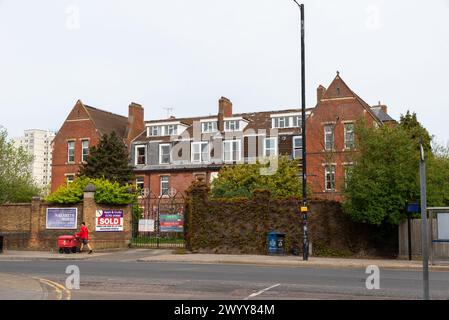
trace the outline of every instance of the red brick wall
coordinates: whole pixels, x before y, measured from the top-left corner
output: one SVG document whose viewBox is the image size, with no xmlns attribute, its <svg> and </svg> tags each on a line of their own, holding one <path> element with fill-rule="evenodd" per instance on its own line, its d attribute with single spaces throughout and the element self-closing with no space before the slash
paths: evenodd
<svg viewBox="0 0 449 320">
<path fill-rule="evenodd" d="M 344 151 L 344 129 L 345 123 L 350 122 L 354 123 L 358 120 L 364 118 L 368 125 L 372 125 L 374 121 L 373 117 L 364 108 L 355 98 L 342 99 L 324 100 L 319 103 L 307 121 L 307 164 L 308 182 L 312 187 L 313 195 L 317 197 L 333 200 L 341 200 L 341 193 L 344 186 L 344 163 L 348 163 L 352 162 L 352 152 Z M 329 163 L 336 164 L 336 188 L 335 192 L 325 192 L 325 163 Z M 330 122 L 335 123 L 334 140 L 335 151 L 331 152 L 325 152 L 324 139 L 324 125 Z"/>
<path fill-rule="evenodd" d="M 140 173 L 136 173 L 136 177 L 140 176 L 144 176 L 145 188 L 149 188 L 153 195 L 157 197 L 161 194 L 160 181 L 160 176 L 169 176 L 169 181 L 170 187 L 176 189 L 176 191 L 180 192 L 185 196 L 185 191 L 189 188 L 193 181 L 197 179 L 197 175 L 204 175 L 208 184 L 210 183 L 211 172 L 206 170 L 199 170 L 197 171 L 164 172 Z"/>
<path fill-rule="evenodd" d="M 85 110 L 81 104 L 77 103 L 70 113 L 68 117 L 57 134 L 54 140 L 52 162 L 52 182 L 51 191 L 54 192 L 60 186 L 66 184 L 66 174 L 77 174 L 78 171 L 81 164 L 82 148 L 82 140 L 89 139 L 89 146 L 91 147 L 95 145 L 99 142 L 100 136 L 93 123 L 89 118 Z M 68 163 L 68 148 L 67 144 L 69 140 L 75 140 L 75 162 L 71 164 Z"/>
</svg>

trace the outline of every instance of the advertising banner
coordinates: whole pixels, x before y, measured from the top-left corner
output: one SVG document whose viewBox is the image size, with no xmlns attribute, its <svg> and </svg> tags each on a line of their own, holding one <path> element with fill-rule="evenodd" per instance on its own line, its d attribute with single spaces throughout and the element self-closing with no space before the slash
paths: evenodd
<svg viewBox="0 0 449 320">
<path fill-rule="evenodd" d="M 47 208 L 46 213 L 46 229 L 77 229 L 77 208 Z"/>
<path fill-rule="evenodd" d="M 161 214 L 160 217 L 160 231 L 163 232 L 183 232 L 184 216 L 183 214 Z"/>
<path fill-rule="evenodd" d="M 95 231 L 100 232 L 119 232 L 123 231 L 124 219 L 124 210 L 97 210 L 96 213 Z"/>
</svg>

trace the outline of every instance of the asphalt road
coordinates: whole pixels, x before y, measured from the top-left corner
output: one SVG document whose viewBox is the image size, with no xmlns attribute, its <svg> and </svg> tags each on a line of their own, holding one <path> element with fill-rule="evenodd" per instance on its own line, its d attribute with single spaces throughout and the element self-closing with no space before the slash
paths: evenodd
<svg viewBox="0 0 449 320">
<path fill-rule="evenodd" d="M 186 264 L 98 261 L 8 261 L 0 262 L 0 274 L 9 274 L 27 279 L 32 277 L 51 281 L 44 283 L 52 285 L 46 289 L 50 292 L 52 287 L 58 291 L 58 285 L 65 285 L 68 274 L 64 273 L 68 265 L 76 265 L 80 271 L 80 288 L 45 295 L 50 299 L 156 299 L 224 299 L 228 300 L 261 299 L 420 299 L 422 290 L 422 273 L 418 271 L 390 270 L 380 270 L 380 290 L 368 290 L 365 285 L 366 277 L 365 270 L 344 268 L 338 269 L 294 267 L 277 267 L 237 265 Z M 430 276 L 431 298 L 436 299 L 449 299 L 449 272 L 432 272 Z M 20 298 L 20 294 L 16 290 L 14 298 Z"/>
</svg>

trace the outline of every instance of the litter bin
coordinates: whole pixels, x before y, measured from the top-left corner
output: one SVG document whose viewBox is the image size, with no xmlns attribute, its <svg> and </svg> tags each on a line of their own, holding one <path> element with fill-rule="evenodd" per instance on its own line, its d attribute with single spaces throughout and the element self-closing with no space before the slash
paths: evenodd
<svg viewBox="0 0 449 320">
<path fill-rule="evenodd" d="M 0 254 L 3 253 L 3 245 L 4 237 L 2 236 L 0 236 Z"/>
<path fill-rule="evenodd" d="M 276 231 L 272 231 L 268 233 L 267 238 L 267 245 L 268 255 L 285 255 L 285 246 L 284 248 L 285 240 L 285 234 Z"/>
</svg>

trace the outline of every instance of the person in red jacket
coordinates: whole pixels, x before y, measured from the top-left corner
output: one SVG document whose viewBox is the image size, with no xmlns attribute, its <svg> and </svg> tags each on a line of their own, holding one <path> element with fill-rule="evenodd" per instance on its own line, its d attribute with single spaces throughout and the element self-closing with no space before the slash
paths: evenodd
<svg viewBox="0 0 449 320">
<path fill-rule="evenodd" d="M 88 247 L 89 251 L 88 253 L 92 255 L 93 251 L 89 243 L 88 236 L 88 230 L 85 224 L 85 222 L 82 222 L 82 225 L 80 229 L 80 232 L 76 234 L 80 239 L 81 243 L 80 252 L 82 252 L 85 244 Z"/>
</svg>

